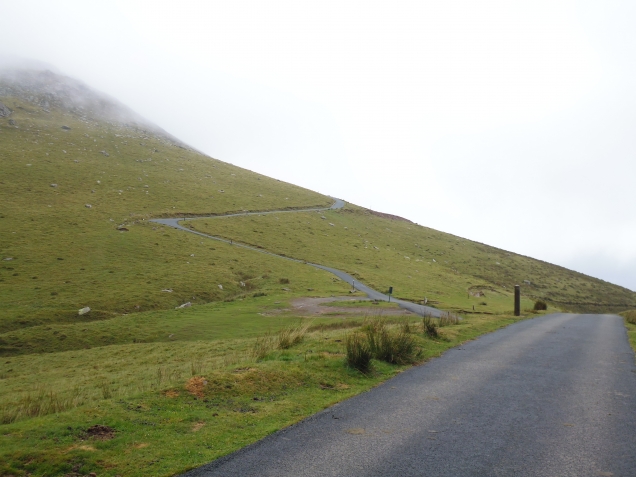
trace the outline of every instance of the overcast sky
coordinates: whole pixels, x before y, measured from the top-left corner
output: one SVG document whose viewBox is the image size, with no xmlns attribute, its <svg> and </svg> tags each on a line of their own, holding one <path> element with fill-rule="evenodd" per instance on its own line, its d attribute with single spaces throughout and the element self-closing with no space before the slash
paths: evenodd
<svg viewBox="0 0 636 477">
<path fill-rule="evenodd" d="M 282 1 L 0 0 L 0 55 L 15 55 L 42 61 L 113 96 L 184 141 L 214 157 L 379 211 L 400 215 L 427 226 L 571 268 L 636 290 L 636 2 L 632 1 L 389 1 Z"/>
</svg>

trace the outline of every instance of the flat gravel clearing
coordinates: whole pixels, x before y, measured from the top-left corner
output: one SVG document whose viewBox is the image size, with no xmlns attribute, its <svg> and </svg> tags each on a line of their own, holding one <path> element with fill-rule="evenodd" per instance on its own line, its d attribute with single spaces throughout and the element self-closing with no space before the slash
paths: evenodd
<svg viewBox="0 0 636 477">
<path fill-rule="evenodd" d="M 636 476 L 636 368 L 621 317 L 610 315 L 554 314 L 521 322 L 448 351 L 442 357 L 407 371 L 374 389 L 330 408 L 296 425 L 272 435 L 240 451 L 185 474 L 189 477 L 208 476 L 522 476 Z"/>
</svg>

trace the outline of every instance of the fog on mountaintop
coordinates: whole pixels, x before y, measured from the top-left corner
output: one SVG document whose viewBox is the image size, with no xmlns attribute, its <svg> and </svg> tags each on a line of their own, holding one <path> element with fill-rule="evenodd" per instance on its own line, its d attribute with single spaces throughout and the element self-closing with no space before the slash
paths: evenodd
<svg viewBox="0 0 636 477">
<path fill-rule="evenodd" d="M 202 3 L 193 1 L 148 3 L 140 1 L 64 2 L 15 2 L 3 6 L 4 25 L 0 33 L 0 63 L 16 68 L 16 57 L 33 59 L 28 68 L 62 73 L 108 95 L 184 142 L 216 158 L 381 211 L 407 217 L 417 223 L 562 265 L 636 290 L 636 203 L 632 189 L 636 170 L 634 67 L 636 7 L 629 2 L 611 1 L 602 4 L 544 1 L 525 5 L 494 1 L 408 2 L 391 6 L 358 2 L 323 2 L 319 5 L 278 2 Z"/>
</svg>

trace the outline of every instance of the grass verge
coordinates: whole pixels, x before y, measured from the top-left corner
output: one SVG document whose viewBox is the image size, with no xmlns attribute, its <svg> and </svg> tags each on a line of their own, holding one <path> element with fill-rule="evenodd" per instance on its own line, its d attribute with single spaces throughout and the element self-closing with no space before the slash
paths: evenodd
<svg viewBox="0 0 636 477">
<path fill-rule="evenodd" d="M 629 310 L 619 314 L 624 318 L 624 320 L 627 331 L 629 342 L 631 346 L 636 354 L 636 310 Z"/>
<path fill-rule="evenodd" d="M 257 360 L 250 351 L 258 337 L 214 342 L 194 341 L 188 344 L 166 343 L 115 346 L 46 355 L 48 360 L 39 364 L 41 376 L 61 365 L 55 356 L 66 355 L 62 376 L 80 367 L 83 373 L 91 373 L 83 359 L 117 355 L 124 360 L 147 360 L 148 369 L 155 374 L 146 378 L 151 386 L 126 394 L 109 394 L 107 378 L 94 385 L 101 398 L 67 411 L 36 417 L 24 416 L 14 422 L 0 425 L 0 475 L 34 476 L 95 473 L 100 476 L 168 476 L 204 464 L 236 450 L 333 404 L 373 387 L 408 367 L 373 359 L 373 372 L 364 374 L 345 366 L 345 332 L 341 329 L 313 328 L 305 332 L 303 340 L 286 349 L 270 349 Z M 440 339 L 429 339 L 422 333 L 413 335 L 422 351 L 421 360 L 425 361 L 465 341 L 515 322 L 519 319 L 511 316 L 471 315 L 456 325 L 443 328 Z M 95 436 L 89 432 L 96 424 L 112 431 Z M 39 359 L 43 356 L 19 356 L 11 359 L 16 360 Z M 422 330 L 419 320 L 408 326 Z M 39 369 L 30 363 L 30 373 Z M 212 366 L 211 356 L 215 356 L 216 365 Z M 153 352 L 150 347 L 163 347 Z"/>
</svg>

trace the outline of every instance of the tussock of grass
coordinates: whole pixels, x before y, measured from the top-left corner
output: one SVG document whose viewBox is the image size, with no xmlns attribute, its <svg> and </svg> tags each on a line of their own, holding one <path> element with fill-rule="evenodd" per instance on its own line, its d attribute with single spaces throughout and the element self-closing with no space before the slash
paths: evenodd
<svg viewBox="0 0 636 477">
<path fill-rule="evenodd" d="M 450 312 L 443 312 L 439 319 L 439 326 L 441 327 L 457 325 L 461 320 L 461 319 L 457 314 Z"/>
<path fill-rule="evenodd" d="M 257 337 L 254 341 L 250 351 L 250 356 L 257 361 L 265 359 L 270 352 L 274 350 L 276 346 L 276 342 L 274 337 L 269 333 L 267 333 L 261 337 Z"/>
<path fill-rule="evenodd" d="M 358 332 L 354 332 L 349 334 L 345 337 L 346 355 L 346 361 L 349 366 L 363 373 L 368 373 L 371 368 L 371 360 L 373 356 L 367 337 L 365 334 Z"/>
<path fill-rule="evenodd" d="M 361 333 L 354 332 L 346 337 L 347 363 L 356 369 L 366 372 L 371 364 L 366 362 L 368 357 L 389 363 L 402 365 L 414 363 L 422 354 L 415 339 L 411 334 L 410 325 L 403 322 L 398 330 L 390 330 L 385 321 L 376 318 L 366 321 Z"/>
<path fill-rule="evenodd" d="M 284 328 L 278 332 L 277 339 L 277 347 L 280 349 L 287 349 L 302 342 L 306 334 L 311 326 L 311 322 L 305 322 L 307 323 L 302 323 L 296 326 L 291 326 Z"/>
<path fill-rule="evenodd" d="M 438 328 L 438 324 L 436 320 L 430 316 L 424 316 L 422 319 L 422 327 L 425 334 L 431 338 L 438 338 L 439 336 Z"/>
</svg>

